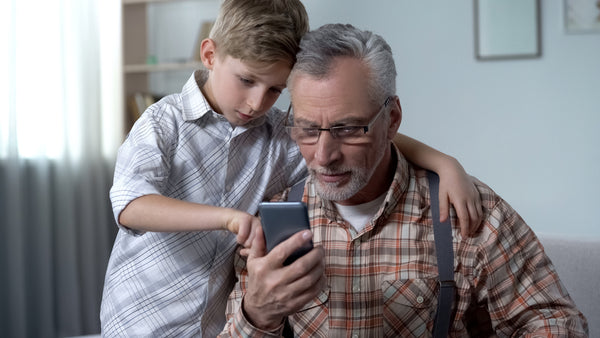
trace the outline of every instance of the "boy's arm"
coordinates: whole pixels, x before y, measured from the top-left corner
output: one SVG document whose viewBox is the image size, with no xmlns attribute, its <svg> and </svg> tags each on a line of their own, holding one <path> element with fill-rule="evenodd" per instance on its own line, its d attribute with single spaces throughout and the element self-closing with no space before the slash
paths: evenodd
<svg viewBox="0 0 600 338">
<path fill-rule="evenodd" d="M 465 237 L 475 232 L 480 224 L 483 217 L 481 203 L 481 198 L 478 191 L 470 177 L 456 159 L 405 135 L 398 133 L 394 138 L 394 143 L 405 157 L 411 162 L 423 168 L 436 172 L 440 177 L 439 197 L 440 205 L 440 215 L 441 221 L 446 220 L 449 215 L 449 203 L 452 203 L 456 211 L 461 229 L 462 236 Z"/>
<path fill-rule="evenodd" d="M 129 228 L 141 231 L 166 232 L 198 231 L 211 230 L 228 230 L 238 235 L 238 243 L 248 246 L 251 242 L 256 229 L 261 226 L 259 219 L 245 212 L 230 208 L 218 207 L 179 200 L 155 194 L 141 196 L 129 203 L 119 215 L 119 223 Z"/>
</svg>

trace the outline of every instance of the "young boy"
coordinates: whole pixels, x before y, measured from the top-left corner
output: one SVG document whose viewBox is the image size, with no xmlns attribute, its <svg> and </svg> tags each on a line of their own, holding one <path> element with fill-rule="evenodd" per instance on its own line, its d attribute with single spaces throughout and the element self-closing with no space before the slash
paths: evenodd
<svg viewBox="0 0 600 338">
<path fill-rule="evenodd" d="M 224 0 L 209 39 L 203 40 L 201 55 L 205 69 L 196 71 L 185 84 L 180 94 L 169 95 L 148 109 L 135 124 L 119 151 L 111 194 L 113 209 L 119 228 L 106 274 L 101 310 L 101 323 L 103 336 L 216 336 L 225 325 L 225 306 L 234 282 L 232 258 L 237 242 L 247 246 L 260 222 L 254 215 L 260 202 L 292 185 L 308 174 L 296 144 L 286 133 L 284 126 L 285 114 L 272 107 L 284 88 L 302 36 L 308 29 L 307 13 L 299 0 Z M 471 184 L 458 162 L 421 144 L 413 145 L 407 154 L 420 154 L 409 158 L 440 173 L 443 185 L 446 180 L 460 188 L 457 196 L 451 196 L 452 201 L 477 202 L 479 197 L 472 195 Z M 465 213 L 466 205 L 461 202 L 462 207 L 455 204 L 458 214 L 462 210 L 467 219 L 478 219 Z"/>
</svg>

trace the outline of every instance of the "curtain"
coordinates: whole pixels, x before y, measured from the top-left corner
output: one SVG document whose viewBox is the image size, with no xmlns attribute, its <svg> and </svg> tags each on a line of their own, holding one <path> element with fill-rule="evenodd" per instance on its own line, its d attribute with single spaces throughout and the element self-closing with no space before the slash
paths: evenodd
<svg viewBox="0 0 600 338">
<path fill-rule="evenodd" d="M 59 337 L 99 333 L 99 311 L 104 275 L 116 229 L 112 215 L 108 193 L 111 184 L 115 152 L 123 136 L 121 84 L 120 0 L 2 0 L 0 4 L 0 290 L 0 337 Z"/>
</svg>

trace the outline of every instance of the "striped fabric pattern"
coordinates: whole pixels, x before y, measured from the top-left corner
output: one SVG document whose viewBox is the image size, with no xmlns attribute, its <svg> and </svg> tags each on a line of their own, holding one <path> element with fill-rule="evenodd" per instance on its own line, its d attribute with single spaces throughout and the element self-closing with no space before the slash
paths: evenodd
<svg viewBox="0 0 600 338">
<path fill-rule="evenodd" d="M 426 172 L 413 167 L 398 153 L 397 170 L 384 204 L 362 231 L 357 232 L 340 217 L 332 203 L 319 198 L 309 180 L 302 199 L 308 204 L 315 245 L 321 245 L 325 250 L 326 273 L 328 288 L 316 299 L 288 319 L 297 337 L 425 337 L 431 336 L 436 309 L 439 286 Z M 587 323 L 581 312 L 576 309 L 534 233 L 511 207 L 488 187 L 478 181 L 477 186 L 482 197 L 486 216 L 481 229 L 475 237 L 462 239 L 454 211 L 452 215 L 455 278 L 457 291 L 450 336 L 455 337 L 480 336 L 532 336 L 586 337 Z M 259 337 L 266 334 L 252 327 L 239 309 L 247 280 L 245 261 L 240 257 L 236 257 L 236 270 L 240 277 L 228 304 L 228 330 L 222 336 L 236 336 L 235 332 L 244 332 L 243 336 Z M 486 328 L 495 332 L 485 332 Z"/>
<path fill-rule="evenodd" d="M 274 108 L 264 117 L 242 127 L 232 127 L 226 119 L 212 110 L 199 88 L 206 79 L 205 71 L 196 71 L 183 87 L 182 93 L 167 96 L 148 109 L 136 123 L 119 151 L 111 194 L 111 198 L 115 219 L 127 204 L 138 197 L 149 194 L 160 194 L 182 200 L 210 205 L 235 208 L 256 214 L 258 203 L 272 196 L 306 176 L 304 163 L 296 145 L 287 135 L 283 126 L 285 114 Z M 107 270 L 101 312 L 102 331 L 105 336 L 215 336 L 223 329 L 225 304 L 234 282 L 232 268 L 235 236 L 225 231 L 174 233 L 138 233 L 120 225 Z"/>
</svg>

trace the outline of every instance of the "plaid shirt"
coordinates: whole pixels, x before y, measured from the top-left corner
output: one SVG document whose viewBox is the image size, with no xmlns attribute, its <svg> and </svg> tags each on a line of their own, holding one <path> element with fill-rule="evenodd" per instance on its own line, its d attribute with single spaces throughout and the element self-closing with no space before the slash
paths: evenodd
<svg viewBox="0 0 600 338">
<path fill-rule="evenodd" d="M 359 232 L 342 219 L 331 202 L 318 198 L 311 182 L 307 182 L 303 198 L 308 206 L 315 245 L 321 245 L 325 250 L 326 274 L 329 286 L 315 299 L 288 319 L 297 337 L 419 337 L 431 335 L 437 305 L 438 287 L 438 273 L 434 245 L 433 225 L 430 210 L 429 189 L 425 171 L 413 167 L 398 153 L 397 169 L 384 203 L 371 221 Z M 462 239 L 454 212 L 452 218 L 456 292 L 450 336 L 456 337 L 475 336 L 538 336 L 587 337 L 587 322 L 581 312 L 577 310 L 536 236 L 515 211 L 486 185 L 477 183 L 485 210 L 485 220 L 476 237 Z M 236 261 L 236 272 L 239 278 L 228 305 L 228 323 L 222 336 L 277 336 L 280 332 L 263 332 L 251 326 L 239 309 L 247 282 L 247 273 L 244 260 L 238 257 Z"/>
</svg>

